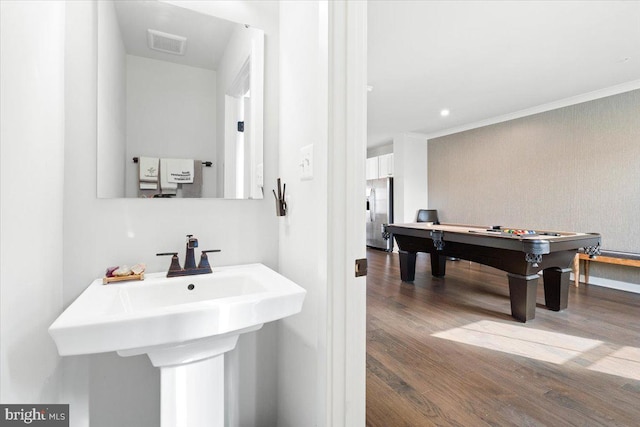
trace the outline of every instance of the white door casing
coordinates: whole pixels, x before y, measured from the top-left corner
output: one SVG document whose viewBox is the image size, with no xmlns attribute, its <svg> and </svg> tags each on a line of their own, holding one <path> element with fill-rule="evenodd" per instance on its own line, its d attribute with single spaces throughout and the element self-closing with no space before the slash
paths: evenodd
<svg viewBox="0 0 640 427">
<path fill-rule="evenodd" d="M 328 271 L 327 356 L 326 425 L 336 427 L 364 426 L 366 415 L 366 277 L 355 277 L 355 259 L 366 258 L 365 211 L 365 188 L 367 93 L 366 69 L 367 63 L 367 2 L 329 1 L 328 6 L 329 111 L 328 196 Z"/>
</svg>

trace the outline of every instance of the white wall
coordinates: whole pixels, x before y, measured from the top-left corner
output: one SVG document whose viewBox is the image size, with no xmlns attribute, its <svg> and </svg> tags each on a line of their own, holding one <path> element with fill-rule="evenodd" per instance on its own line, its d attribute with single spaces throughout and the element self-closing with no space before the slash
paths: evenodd
<svg viewBox="0 0 640 427">
<path fill-rule="evenodd" d="M 278 427 L 325 426 L 324 414 L 326 399 L 326 377 L 324 356 L 326 351 L 327 261 L 327 92 L 327 56 L 326 36 L 322 39 L 322 31 L 326 31 L 326 14 L 322 28 L 321 2 L 283 2 L 280 7 L 280 56 L 281 60 L 280 117 L 280 174 L 287 187 L 289 214 L 280 220 L 279 271 L 305 288 L 307 292 L 302 314 L 280 321 L 279 333 L 278 384 Z M 313 143 L 314 179 L 309 181 L 300 181 L 300 148 Z"/>
<path fill-rule="evenodd" d="M 0 402 L 5 403 L 55 403 L 59 401 L 60 380 L 58 370 L 60 361 L 47 329 L 62 309 L 63 168 L 64 162 L 64 44 L 65 6 L 60 2 L 4 2 L 0 3 L 0 95 L 0 173 L 0 233 L 1 237 L 0 262 Z"/>
<path fill-rule="evenodd" d="M 395 137 L 393 142 L 394 164 L 394 215 L 395 223 L 415 222 L 417 210 L 428 208 L 428 159 L 427 140 L 425 135 L 410 133 L 405 133 Z"/>
<path fill-rule="evenodd" d="M 202 197 L 216 197 L 216 183 L 215 168 L 219 167 L 216 155 L 216 72 L 210 70 L 130 55 L 126 55 L 126 68 L 127 72 L 126 91 L 126 163 L 127 167 L 126 192 L 127 197 L 137 197 L 138 189 L 138 165 L 132 162 L 132 158 L 140 156 L 195 159 L 213 162 L 214 167 L 203 169 L 203 180 Z"/>
<path fill-rule="evenodd" d="M 98 148 L 97 174 L 102 177 L 97 183 L 99 196 L 107 198 L 125 196 L 126 134 L 126 55 L 124 45 L 121 37 L 113 0 L 98 2 L 98 11 L 100 18 L 100 24 L 98 28 L 101 47 L 97 53 L 101 71 L 97 78 L 98 82 L 97 91 L 102 106 L 98 121 L 98 139 L 101 143 Z M 71 60 L 76 57 L 73 52 L 69 52 Z"/>
<path fill-rule="evenodd" d="M 183 258 L 185 235 L 192 233 L 200 239 L 200 248 L 219 248 L 223 251 L 212 259 L 215 266 L 261 261 L 274 269 L 278 266 L 278 225 L 272 199 L 244 201 L 207 199 L 190 200 L 96 199 L 96 125 L 95 2 L 68 2 L 67 41 L 70 54 L 67 59 L 66 81 L 73 82 L 67 88 L 64 208 L 64 306 L 68 305 L 95 278 L 102 275 L 106 266 L 124 263 L 146 262 L 148 271 L 165 271 L 168 267 L 168 259 L 154 256 L 159 251 L 179 250 Z M 65 371 L 67 400 L 81 413 L 84 406 L 89 412 L 91 427 L 116 426 L 156 427 L 159 423 L 159 376 L 146 357 L 121 358 L 114 354 L 71 358 L 69 369 Z M 237 350 L 229 356 L 226 370 L 235 389 L 229 390 L 239 396 L 239 408 L 229 408 L 232 425 L 273 426 L 276 421 L 277 398 L 276 325 L 271 324 L 256 333 L 241 337 Z M 278 164 L 278 9 L 276 3 L 234 2 L 230 4 L 195 2 L 195 6 L 228 13 L 220 16 L 249 23 L 266 31 L 265 82 L 265 183 L 275 183 Z M 87 421 L 74 421 L 74 426 L 87 426 Z"/>
</svg>

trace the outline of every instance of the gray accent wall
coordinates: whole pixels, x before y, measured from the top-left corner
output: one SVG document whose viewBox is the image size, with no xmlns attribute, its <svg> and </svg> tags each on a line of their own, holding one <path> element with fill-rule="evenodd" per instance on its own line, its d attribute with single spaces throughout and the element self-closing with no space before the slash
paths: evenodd
<svg viewBox="0 0 640 427">
<path fill-rule="evenodd" d="M 438 210 L 442 222 L 507 226 L 512 227 L 601 233 L 603 249 L 640 253 L 640 96 L 640 89 L 624 93 L 429 140 L 428 157 L 429 207 Z M 640 269 L 592 263 L 591 275 L 640 285 Z"/>
</svg>

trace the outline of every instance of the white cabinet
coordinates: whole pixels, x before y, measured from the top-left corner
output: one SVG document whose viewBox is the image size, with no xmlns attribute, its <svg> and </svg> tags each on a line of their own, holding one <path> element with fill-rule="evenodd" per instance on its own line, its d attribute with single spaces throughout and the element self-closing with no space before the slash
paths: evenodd
<svg viewBox="0 0 640 427">
<path fill-rule="evenodd" d="M 391 154 L 387 154 L 375 157 L 368 158 L 366 162 L 366 180 L 373 179 L 384 178 L 388 177 L 393 176 L 393 153 L 389 153 Z"/>
<path fill-rule="evenodd" d="M 379 168 L 378 157 L 371 157 L 373 158 L 368 158 L 366 161 L 366 178 L 367 180 L 372 179 L 377 179 L 379 176 Z"/>
<path fill-rule="evenodd" d="M 393 176 L 393 153 L 389 153 L 391 154 L 382 155 L 378 157 L 378 176 L 381 178 Z"/>
</svg>

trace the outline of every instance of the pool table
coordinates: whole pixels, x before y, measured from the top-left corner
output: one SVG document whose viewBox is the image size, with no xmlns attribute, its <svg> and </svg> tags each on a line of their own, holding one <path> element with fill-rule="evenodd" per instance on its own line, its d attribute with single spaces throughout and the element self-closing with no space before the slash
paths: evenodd
<svg viewBox="0 0 640 427">
<path fill-rule="evenodd" d="M 557 312 L 567 308 L 569 283 L 572 262 L 579 248 L 583 248 L 587 254 L 594 256 L 598 254 L 600 249 L 600 235 L 596 233 L 581 233 L 539 230 L 520 230 L 496 226 L 476 226 L 453 224 L 410 223 L 406 224 L 390 224 L 386 226 L 386 231 L 392 234 L 399 248 L 401 278 L 402 282 L 413 282 L 415 277 L 416 252 L 430 253 L 432 275 L 436 277 L 444 277 L 448 257 L 464 259 L 499 269 L 507 272 L 512 315 L 515 319 L 525 322 L 535 318 L 537 284 L 540 270 L 542 272 L 546 307 Z"/>
</svg>

